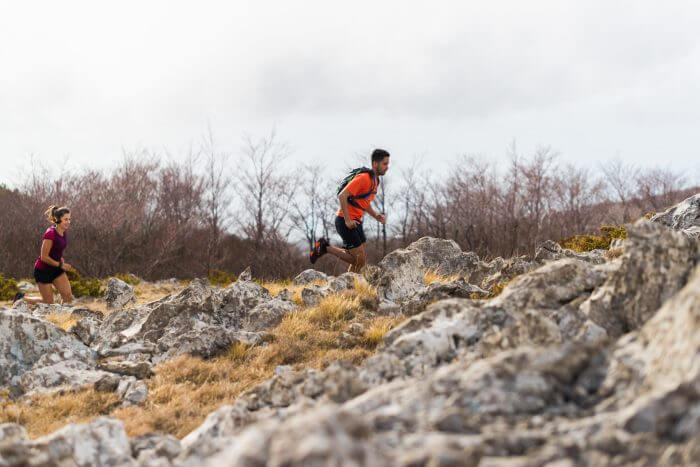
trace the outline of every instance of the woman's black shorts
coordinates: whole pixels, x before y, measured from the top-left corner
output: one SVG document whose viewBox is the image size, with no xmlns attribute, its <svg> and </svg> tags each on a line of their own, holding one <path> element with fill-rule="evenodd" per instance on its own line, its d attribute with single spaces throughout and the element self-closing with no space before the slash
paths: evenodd
<svg viewBox="0 0 700 467">
<path fill-rule="evenodd" d="M 343 241 L 343 248 L 349 250 L 360 246 L 367 241 L 363 229 L 362 222 L 357 222 L 356 228 L 350 229 L 346 226 L 344 218 L 340 216 L 337 216 L 335 222 L 335 226 L 338 233 L 341 237 Z"/>
<path fill-rule="evenodd" d="M 44 269 L 40 269 L 34 268 L 34 276 L 35 280 L 39 283 L 43 283 L 50 284 L 58 277 L 65 272 L 65 271 L 58 267 L 49 266 L 48 268 Z"/>
</svg>

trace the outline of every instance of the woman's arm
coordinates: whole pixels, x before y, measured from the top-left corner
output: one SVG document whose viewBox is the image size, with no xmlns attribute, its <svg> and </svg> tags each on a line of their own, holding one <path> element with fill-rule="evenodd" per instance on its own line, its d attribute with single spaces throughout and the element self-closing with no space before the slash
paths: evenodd
<svg viewBox="0 0 700 467">
<path fill-rule="evenodd" d="M 55 267 L 60 267 L 61 263 L 51 258 L 49 254 L 53 244 L 53 240 L 47 239 L 42 240 L 41 253 L 40 257 L 41 261 L 45 263 Z"/>
</svg>

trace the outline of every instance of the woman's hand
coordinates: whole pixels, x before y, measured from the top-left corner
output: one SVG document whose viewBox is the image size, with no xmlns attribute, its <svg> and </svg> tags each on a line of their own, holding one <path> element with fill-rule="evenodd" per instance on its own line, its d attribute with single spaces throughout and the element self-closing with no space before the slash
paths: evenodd
<svg viewBox="0 0 700 467">
<path fill-rule="evenodd" d="M 348 229 L 354 229 L 357 227 L 357 223 L 354 219 L 350 218 L 346 218 L 345 221 L 345 223 Z"/>
<path fill-rule="evenodd" d="M 73 268 L 70 264 L 65 262 L 61 262 L 61 269 L 63 269 L 65 271 L 69 271 L 73 270 Z"/>
</svg>

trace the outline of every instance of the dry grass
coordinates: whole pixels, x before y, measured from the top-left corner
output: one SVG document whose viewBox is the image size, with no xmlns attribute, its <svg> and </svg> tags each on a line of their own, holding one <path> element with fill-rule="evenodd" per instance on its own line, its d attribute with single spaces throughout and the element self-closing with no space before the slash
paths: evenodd
<svg viewBox="0 0 700 467">
<path fill-rule="evenodd" d="M 0 400 L 0 422 L 14 422 L 24 424 L 31 437 L 44 436 L 67 423 L 86 421 L 100 415 L 109 415 L 122 420 L 129 435 L 134 436 L 154 431 L 182 437 L 200 425 L 208 414 L 223 405 L 232 403 L 242 393 L 273 375 L 275 367 L 279 365 L 292 365 L 295 369 L 314 368 L 322 369 L 336 361 L 344 361 L 357 365 L 370 355 L 381 341 L 386 332 L 400 322 L 404 318 L 370 317 L 364 305 L 376 299 L 376 290 L 362 280 L 357 280 L 354 289 L 324 298 L 316 307 L 302 308 L 285 316 L 278 326 L 270 330 L 266 345 L 250 347 L 238 343 L 225 354 L 208 360 L 187 356 L 182 356 L 157 366 L 154 377 L 148 380 L 149 396 L 143 406 L 120 408 L 114 394 L 99 393 L 92 389 L 52 396 L 34 397 L 28 405 L 23 401 Z M 351 346 L 339 339 L 352 322 L 362 323 L 366 331 Z M 280 284 L 277 293 L 284 288 L 293 288 L 288 284 Z"/>
<path fill-rule="evenodd" d="M 17 423 L 23 425 L 33 437 L 44 435 L 54 431 L 69 423 L 75 423 L 86 422 L 98 416 L 107 415 L 120 403 L 117 397 L 114 393 L 103 393 L 92 390 L 73 392 L 48 396 L 38 396 L 26 399 L 21 402 L 16 403 L 0 398 L 0 423 Z"/>
<path fill-rule="evenodd" d="M 68 329 L 79 321 L 80 317 L 74 316 L 69 313 L 64 313 L 52 312 L 45 315 L 44 318 L 63 330 L 67 331 Z"/>
<path fill-rule="evenodd" d="M 294 285 L 290 280 L 283 281 L 271 282 L 270 281 L 260 282 L 261 286 L 267 289 L 272 297 L 275 297 L 285 289 L 290 291 L 292 295 L 292 301 L 299 306 L 303 305 L 301 293 L 304 288 L 314 285 L 322 286 L 326 285 L 326 282 L 319 280 L 314 281 L 309 284 L 299 285 Z"/>
<path fill-rule="evenodd" d="M 368 348 L 374 349 L 382 341 L 385 334 L 403 320 L 403 318 L 379 317 L 371 322 L 370 326 L 365 331 L 363 339 L 364 339 L 364 345 Z"/>
<path fill-rule="evenodd" d="M 424 283 L 427 287 L 433 283 L 440 283 L 444 284 L 456 281 L 461 277 L 457 275 L 450 275 L 448 276 L 439 274 L 430 270 L 425 273 L 424 278 Z"/>
<path fill-rule="evenodd" d="M 605 254 L 605 258 L 610 261 L 623 255 L 623 248 L 610 248 Z"/>
</svg>

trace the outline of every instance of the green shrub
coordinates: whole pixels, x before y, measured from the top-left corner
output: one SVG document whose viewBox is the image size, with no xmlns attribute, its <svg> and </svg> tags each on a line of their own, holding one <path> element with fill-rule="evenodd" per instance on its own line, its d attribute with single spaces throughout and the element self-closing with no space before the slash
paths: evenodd
<svg viewBox="0 0 700 467">
<path fill-rule="evenodd" d="M 608 249 L 613 239 L 622 239 L 627 238 L 627 232 L 625 226 L 603 226 L 599 228 L 603 234 L 599 236 L 591 235 L 576 235 L 562 240 L 558 243 L 564 248 L 578 252 L 585 252 L 597 249 Z"/>
<path fill-rule="evenodd" d="M 237 277 L 233 274 L 222 270 L 214 269 L 209 274 L 208 278 L 211 285 L 216 286 L 225 287 L 232 283 L 236 281 Z"/>
<path fill-rule="evenodd" d="M 129 273 L 119 273 L 114 275 L 114 277 L 124 282 L 133 286 L 139 285 L 138 284 L 142 281 L 136 275 Z"/>
<path fill-rule="evenodd" d="M 0 274 L 0 300 L 12 300 L 17 292 L 19 291 L 16 280 L 12 278 L 7 278 Z"/>
<path fill-rule="evenodd" d="M 82 276 L 75 271 L 68 271 L 67 273 L 71 286 L 73 296 L 77 298 L 82 296 L 97 297 L 102 296 L 104 292 L 101 279 L 91 278 Z"/>
</svg>

